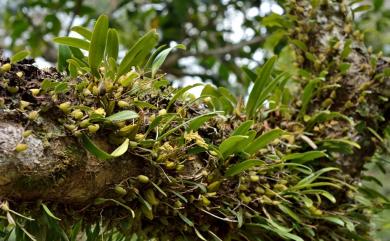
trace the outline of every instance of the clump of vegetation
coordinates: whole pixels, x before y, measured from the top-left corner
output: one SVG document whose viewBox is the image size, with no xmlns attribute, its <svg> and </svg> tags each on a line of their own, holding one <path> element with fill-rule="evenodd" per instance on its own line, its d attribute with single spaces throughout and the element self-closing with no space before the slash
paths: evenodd
<svg viewBox="0 0 390 241">
<path fill-rule="evenodd" d="M 371 189 L 359 186 L 360 178 L 346 171 L 347 158 L 363 147 L 356 138 L 356 126 L 367 124 L 360 118 L 337 111 L 353 108 L 354 104 L 345 100 L 342 108 L 334 110 L 342 76 L 346 75 L 355 58 L 348 59 L 353 39 L 347 40 L 343 46 L 333 39 L 327 56 L 314 57 L 315 51 L 307 46 L 310 41 L 299 27 L 290 37 L 295 49 L 290 52 L 297 72 L 276 70 L 277 57 L 271 57 L 258 71 L 244 70 L 254 85 L 245 104 L 226 89 L 206 85 L 198 99 L 186 93 L 197 84 L 175 90 L 159 69 L 173 48 L 184 48 L 183 44 L 168 48 L 157 47 L 158 35 L 155 30 L 148 32 L 131 47 L 122 60 L 118 61 L 119 39 L 115 29 L 109 28 L 108 17 L 99 16 L 92 31 L 82 27 L 72 28 L 84 38 L 60 37 L 53 39 L 59 45 L 58 70 L 63 76 L 56 72 L 40 72 L 44 77 L 29 81 L 34 72 L 21 71 L 28 62 L 2 61 L 1 73 L 2 109 L 6 111 L 15 110 L 8 118 L 19 118 L 26 128 L 23 134 L 27 138 L 32 135 L 46 135 L 41 124 L 49 120 L 59 127 L 61 134 L 78 140 L 94 159 L 99 167 L 108 163 L 137 162 L 137 175 L 126 177 L 82 202 L 69 203 L 50 199 L 18 205 L 18 200 L 5 199 L 0 206 L 6 216 L 0 222 L 1 236 L 7 240 L 165 240 L 369 240 L 369 220 L 371 213 L 389 201 Z M 307 32 L 313 31 L 311 24 L 292 19 L 280 19 L 274 15 L 274 21 L 284 20 L 284 28 L 295 24 L 306 27 Z M 355 97 L 363 104 L 371 105 L 365 86 Z M 30 148 L 22 141 L 15 146 L 15 152 L 22 153 Z M 382 137 L 370 126 L 359 126 L 378 139 Z M 306 13 L 299 6 L 292 6 L 290 10 L 303 18 Z M 57 171 L 54 184 L 45 184 L 52 188 L 61 182 Z M 333 7 L 323 2 L 319 7 L 332 11 Z M 380 82 L 384 75 L 373 78 Z M 373 58 L 373 70 L 377 64 Z M 66 178 L 66 172 L 60 172 Z"/>
</svg>

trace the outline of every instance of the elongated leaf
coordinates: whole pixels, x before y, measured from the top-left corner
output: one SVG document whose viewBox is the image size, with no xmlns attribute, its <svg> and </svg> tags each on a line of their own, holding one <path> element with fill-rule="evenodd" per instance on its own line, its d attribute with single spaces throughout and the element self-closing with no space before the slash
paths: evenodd
<svg viewBox="0 0 390 241">
<path fill-rule="evenodd" d="M 44 203 L 41 203 L 41 204 L 43 208 L 46 213 L 47 214 L 52 218 L 56 220 L 59 220 L 60 222 L 61 219 L 55 216 L 50 210 Z"/>
<path fill-rule="evenodd" d="M 194 227 L 194 230 L 199 239 L 204 240 L 202 241 L 207 241 L 207 239 L 205 239 L 203 235 Z"/>
<path fill-rule="evenodd" d="M 335 119 L 341 119 L 346 120 L 352 127 L 354 124 L 354 123 L 352 119 L 347 116 L 342 114 L 338 112 L 325 111 L 321 111 L 317 113 L 312 117 L 311 117 L 306 126 L 306 130 L 310 130 L 318 123 L 327 121 Z"/>
<path fill-rule="evenodd" d="M 145 133 L 146 136 L 155 128 L 161 123 L 162 123 L 163 120 L 171 118 L 172 116 L 176 116 L 176 113 L 166 113 L 168 114 L 158 116 L 151 122 L 146 132 Z"/>
<path fill-rule="evenodd" d="M 317 85 L 319 81 L 318 79 L 313 79 L 309 81 L 309 82 L 305 87 L 303 91 L 302 98 L 301 97 L 302 104 L 301 109 L 299 115 L 301 117 L 306 114 L 307 108 L 313 95 Z"/>
<path fill-rule="evenodd" d="M 152 67 L 152 77 L 153 79 L 157 71 L 161 66 L 164 62 L 169 53 L 175 48 L 177 48 L 185 50 L 187 48 L 182 44 L 178 44 L 178 45 L 171 47 L 160 52 L 156 57 L 153 62 Z"/>
<path fill-rule="evenodd" d="M 116 29 L 109 29 L 108 32 L 107 36 L 106 51 L 106 55 L 107 59 L 112 58 L 116 61 L 118 57 L 119 49 L 119 40 L 118 31 L 117 33 Z"/>
<path fill-rule="evenodd" d="M 246 152 L 250 154 L 254 154 L 256 152 L 260 149 L 263 148 L 274 140 L 285 134 L 286 134 L 286 132 L 280 129 L 274 129 L 263 134 L 254 140 L 245 150 Z"/>
<path fill-rule="evenodd" d="M 174 102 L 179 98 L 186 92 L 191 89 L 198 86 L 199 86 L 203 85 L 199 83 L 198 84 L 190 85 L 180 89 L 177 91 L 176 92 L 169 102 L 166 108 L 168 111 L 169 109 Z"/>
<path fill-rule="evenodd" d="M 122 121 L 126 120 L 135 119 L 139 117 L 139 116 L 136 112 L 128 110 L 124 110 L 126 111 L 121 111 L 114 114 L 110 116 L 105 118 L 105 120 L 111 121 L 113 122 L 118 121 Z"/>
<path fill-rule="evenodd" d="M 73 31 L 79 34 L 85 38 L 86 39 L 90 41 L 92 38 L 92 32 L 88 29 L 82 26 L 75 26 L 71 28 L 71 31 Z"/>
<path fill-rule="evenodd" d="M 338 168 L 332 167 L 326 167 L 328 168 L 323 168 L 311 174 L 298 182 L 296 186 L 293 187 L 296 188 L 300 188 L 301 186 L 309 184 L 316 180 L 318 177 L 327 172 L 339 170 Z"/>
<path fill-rule="evenodd" d="M 343 220 L 335 216 L 322 216 L 321 219 L 323 219 L 339 225 L 344 227 L 345 224 Z"/>
<path fill-rule="evenodd" d="M 249 169 L 256 166 L 260 166 L 265 165 L 265 162 L 260 160 L 247 160 L 242 162 L 231 166 L 226 170 L 225 175 L 225 176 L 230 177 L 236 175 Z"/>
<path fill-rule="evenodd" d="M 95 76 L 96 77 L 100 77 L 100 75 L 98 71 L 98 67 L 99 67 L 103 59 L 106 44 L 108 28 L 108 17 L 105 15 L 101 15 L 97 20 L 93 29 L 91 41 L 89 51 L 88 62 L 92 72 Z"/>
<path fill-rule="evenodd" d="M 249 118 L 251 118 L 252 117 L 256 107 L 258 98 L 263 90 L 266 84 L 271 78 L 271 73 L 274 65 L 276 61 L 276 57 L 274 56 L 265 63 L 260 73 L 257 77 L 255 81 L 255 83 L 251 92 L 249 95 L 248 104 L 247 102 L 246 111 Z"/>
<path fill-rule="evenodd" d="M 213 117 L 212 115 L 207 115 L 209 116 L 203 116 L 205 117 L 195 119 L 190 122 L 188 126 L 187 131 L 193 130 L 194 131 L 198 130 L 203 124 Z"/>
<path fill-rule="evenodd" d="M 288 215 L 296 221 L 300 223 L 302 222 L 298 215 L 294 212 L 288 207 L 285 205 L 281 203 L 280 203 L 277 205 L 281 211 Z"/>
<path fill-rule="evenodd" d="M 159 136 L 157 140 L 160 140 L 169 135 L 173 133 L 177 130 L 187 125 L 193 121 L 198 120 L 196 119 L 202 118 L 206 116 L 212 116 L 222 113 L 219 111 L 215 111 L 217 112 L 212 112 L 201 115 L 198 116 L 192 119 L 188 120 L 185 122 L 171 129 L 163 134 L 164 135 Z"/>
<path fill-rule="evenodd" d="M 144 60 L 143 58 L 147 56 L 156 45 L 158 41 L 158 36 L 156 32 L 156 30 L 152 29 L 154 30 L 151 30 L 138 40 L 126 54 L 119 66 L 118 75 L 119 76 L 120 76 L 129 71 L 130 71 L 132 66 L 137 66 L 141 63 L 140 62 Z"/>
<path fill-rule="evenodd" d="M 106 199 L 109 200 L 122 207 L 128 210 L 131 214 L 133 218 L 135 217 L 135 213 L 133 209 L 132 209 L 128 206 L 121 202 L 114 199 Z M 98 224 L 97 226 L 99 226 Z"/>
<path fill-rule="evenodd" d="M 127 151 L 129 143 L 129 139 L 127 139 L 115 150 L 110 154 L 102 150 L 98 147 L 91 141 L 87 135 L 82 135 L 82 139 L 83 145 L 88 151 L 94 155 L 99 159 L 104 160 L 111 159 L 122 155 Z"/>
<path fill-rule="evenodd" d="M 106 152 L 102 150 L 98 147 L 85 135 L 83 135 L 82 138 L 83 145 L 87 150 L 98 158 L 98 159 L 105 160 L 112 158 L 111 155 Z"/>
<path fill-rule="evenodd" d="M 291 160 L 296 161 L 294 162 L 302 163 L 323 157 L 327 157 L 326 153 L 323 151 L 307 151 L 309 152 L 300 153 L 296 153 L 290 154 L 283 156 L 282 160 L 286 161 Z"/>
<path fill-rule="evenodd" d="M 253 120 L 250 120 L 243 122 L 239 127 L 235 129 L 231 135 L 233 136 L 234 135 L 246 135 L 249 130 L 254 123 L 254 121 Z"/>
<path fill-rule="evenodd" d="M 255 104 L 254 112 L 261 106 L 262 106 L 265 101 L 270 94 L 272 94 L 279 83 L 284 84 L 285 84 L 290 77 L 291 75 L 288 73 L 282 73 L 275 78 L 270 80 L 269 82 L 260 93 L 260 94 L 257 99 L 256 106 Z"/>
<path fill-rule="evenodd" d="M 237 151 L 237 147 L 239 147 L 239 143 L 248 138 L 248 136 L 239 135 L 235 135 L 230 137 L 225 140 L 220 144 L 219 149 L 220 152 L 225 158 L 231 154 Z"/>
<path fill-rule="evenodd" d="M 109 155 L 112 157 L 117 157 L 123 155 L 128 149 L 129 144 L 129 140 L 127 137 L 124 142 L 116 149 Z"/>
<path fill-rule="evenodd" d="M 72 58 L 71 57 L 72 53 L 69 47 L 64 45 L 59 45 L 58 52 L 57 68 L 59 72 L 67 71 L 68 64 L 67 60 Z"/>
<path fill-rule="evenodd" d="M 194 223 L 190 220 L 184 215 L 180 212 L 178 210 L 177 212 L 179 216 L 185 223 L 191 227 L 194 227 Z"/>
<path fill-rule="evenodd" d="M 59 44 L 60 44 L 77 48 L 89 51 L 90 44 L 88 41 L 72 37 L 57 37 L 53 39 L 53 41 Z"/>
<path fill-rule="evenodd" d="M 213 236 L 214 240 L 217 241 L 223 241 L 223 240 L 210 230 L 208 230 L 208 233 L 212 235 L 210 236 Z"/>
<path fill-rule="evenodd" d="M 26 50 L 23 50 L 18 52 L 10 58 L 11 65 L 13 63 L 14 63 L 18 62 L 24 59 L 29 55 L 30 55 L 30 52 Z"/>
</svg>

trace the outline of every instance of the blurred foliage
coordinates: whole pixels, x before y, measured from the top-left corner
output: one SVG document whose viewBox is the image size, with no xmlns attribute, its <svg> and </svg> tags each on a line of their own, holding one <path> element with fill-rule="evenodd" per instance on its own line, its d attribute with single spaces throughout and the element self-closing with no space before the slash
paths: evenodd
<svg viewBox="0 0 390 241">
<path fill-rule="evenodd" d="M 173 42 L 182 43 L 187 46 L 188 51 L 184 53 L 178 53 L 170 57 L 164 66 L 164 70 L 177 77 L 191 76 L 199 77 L 204 81 L 210 81 L 219 86 L 228 86 L 240 94 L 244 94 L 241 89 L 248 86 L 249 82 L 242 73 L 238 65 L 249 64 L 253 67 L 260 64 L 253 60 L 262 61 L 261 57 L 264 53 L 265 36 L 272 32 L 272 28 L 267 28 L 260 23 L 265 14 L 270 14 L 272 10 L 284 11 L 275 1 L 247 0 L 243 1 L 235 0 L 171 0 L 167 1 L 155 0 L 140 0 L 136 1 L 122 0 L 103 1 L 99 0 L 7 0 L 0 4 L 1 8 L 0 13 L 3 17 L 1 20 L 0 47 L 11 50 L 15 52 L 26 47 L 31 50 L 33 57 L 42 56 L 51 63 L 56 63 L 56 52 L 51 40 L 54 36 L 63 35 L 69 35 L 71 26 L 80 25 L 91 27 L 97 16 L 105 12 L 110 18 L 110 25 L 119 30 L 121 41 L 124 49 L 131 45 L 141 34 L 153 28 L 157 28 L 162 37 L 160 43 L 169 45 Z M 184 57 L 190 57 L 183 61 L 177 61 Z"/>
<path fill-rule="evenodd" d="M 358 27 L 366 33 L 365 35 L 366 41 L 368 45 L 373 47 L 375 51 L 383 51 L 387 56 L 390 52 L 390 14 L 389 1 L 383 0 L 372 0 L 372 5 L 369 11 L 363 13 L 358 19 L 357 23 Z"/>
</svg>

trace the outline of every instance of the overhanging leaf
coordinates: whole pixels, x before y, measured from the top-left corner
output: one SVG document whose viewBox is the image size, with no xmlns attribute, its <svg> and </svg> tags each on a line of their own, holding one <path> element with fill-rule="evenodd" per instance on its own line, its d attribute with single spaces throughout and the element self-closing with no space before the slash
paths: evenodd
<svg viewBox="0 0 390 241">
<path fill-rule="evenodd" d="M 323 157 L 327 157 L 326 153 L 323 151 L 307 151 L 309 152 L 299 153 L 294 153 L 283 156 L 282 159 L 283 160 L 285 161 L 292 160 L 298 163 L 302 163 Z"/>
<path fill-rule="evenodd" d="M 119 36 L 117 31 L 115 30 L 117 29 L 109 29 L 108 32 L 107 36 L 106 49 L 106 55 L 107 59 L 112 58 L 116 61 L 118 57 L 119 49 Z"/>
<path fill-rule="evenodd" d="M 251 168 L 256 166 L 260 166 L 265 165 L 265 162 L 260 160 L 256 160 L 247 160 L 237 164 L 231 166 L 226 170 L 225 175 L 225 176 L 230 177 L 238 174 Z"/>
<path fill-rule="evenodd" d="M 234 135 L 246 135 L 249 130 L 254 123 L 254 121 L 253 120 L 250 120 L 243 122 L 239 127 L 235 129 L 231 135 L 233 136 Z"/>
<path fill-rule="evenodd" d="M 270 143 L 274 140 L 285 134 L 286 134 L 286 132 L 280 129 L 274 129 L 263 134 L 254 140 L 244 151 L 250 154 L 253 154 L 260 149 L 264 147 Z"/>
<path fill-rule="evenodd" d="M 18 62 L 22 60 L 28 56 L 29 54 L 30 56 L 30 52 L 26 50 L 23 50 L 18 52 L 10 58 L 11 65 L 13 63 L 14 63 Z"/>
<path fill-rule="evenodd" d="M 108 17 L 105 15 L 101 15 L 97 20 L 94 27 L 90 44 L 89 51 L 88 62 L 92 72 L 95 76 L 95 77 L 99 77 L 98 67 L 99 67 L 103 59 L 106 44 L 108 28 Z"/>
<path fill-rule="evenodd" d="M 223 141 L 219 146 L 219 150 L 222 155 L 226 158 L 229 155 L 237 151 L 237 147 L 239 147 L 239 143 L 243 141 L 248 138 L 248 136 L 238 135 L 234 135 L 236 136 L 232 136 Z"/>
<path fill-rule="evenodd" d="M 177 48 L 185 50 L 186 48 L 183 44 L 179 44 L 164 50 L 159 53 L 154 60 L 152 66 L 152 77 L 153 79 L 157 71 L 161 66 L 164 62 L 169 53 L 175 48 Z"/>
<path fill-rule="evenodd" d="M 136 112 L 128 110 L 124 110 L 126 111 L 121 111 L 114 114 L 108 117 L 104 118 L 104 120 L 115 122 L 116 121 L 122 121 L 126 120 L 135 119 L 139 117 L 139 116 Z"/>
<path fill-rule="evenodd" d="M 128 149 L 129 144 L 129 140 L 127 137 L 124 142 L 116 149 L 109 155 L 112 157 L 117 157 L 123 155 Z"/>
<path fill-rule="evenodd" d="M 255 81 L 255 83 L 252 90 L 249 95 L 248 102 L 246 107 L 246 111 L 249 118 L 253 116 L 256 106 L 257 106 L 258 98 L 263 90 L 268 80 L 270 80 L 273 67 L 276 61 L 276 56 L 274 56 L 266 62 L 262 68 L 261 72 L 260 72 Z"/>
<path fill-rule="evenodd" d="M 85 38 L 86 39 L 90 41 L 92 38 L 92 32 L 88 29 L 84 27 L 80 26 L 75 26 L 71 28 L 71 31 L 73 31 L 79 34 Z"/>
<path fill-rule="evenodd" d="M 57 37 L 53 39 L 53 41 L 59 44 L 61 44 L 77 48 L 89 51 L 90 44 L 88 41 L 80 39 L 73 37 Z"/>
<path fill-rule="evenodd" d="M 93 143 L 88 136 L 84 134 L 83 136 L 82 134 L 82 142 L 84 147 L 91 153 L 99 159 L 104 160 L 111 159 L 122 155 L 127 151 L 129 143 L 129 139 L 127 139 L 115 150 L 110 154 L 102 150 Z"/>
<path fill-rule="evenodd" d="M 147 56 L 156 45 L 158 41 L 158 36 L 156 32 L 156 30 L 152 29 L 154 30 L 151 30 L 138 40 L 133 46 L 126 54 L 119 66 L 118 75 L 118 77 L 129 71 L 130 71 L 132 66 L 138 66 L 143 59 L 143 58 Z"/>
<path fill-rule="evenodd" d="M 199 86 L 203 85 L 199 83 L 198 84 L 190 85 L 180 89 L 177 91 L 176 91 L 174 95 L 170 100 L 166 108 L 168 111 L 169 109 L 174 102 L 179 98 L 186 92 L 191 89 L 198 86 Z"/>
<path fill-rule="evenodd" d="M 46 213 L 47 214 L 52 218 L 56 220 L 59 220 L 60 222 L 61 219 L 55 216 L 50 210 L 44 203 L 41 203 L 41 204 L 43 208 Z"/>
</svg>

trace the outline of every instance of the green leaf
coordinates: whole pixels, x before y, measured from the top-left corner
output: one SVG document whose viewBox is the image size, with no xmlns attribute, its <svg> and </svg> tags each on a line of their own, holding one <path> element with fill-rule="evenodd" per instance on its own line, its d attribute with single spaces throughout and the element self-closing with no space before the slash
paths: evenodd
<svg viewBox="0 0 390 241">
<path fill-rule="evenodd" d="M 203 124 L 213 117 L 213 115 L 209 115 L 205 116 L 201 117 L 203 118 L 198 118 L 191 121 L 188 126 L 187 131 L 191 131 L 191 130 L 195 131 L 199 129 Z"/>
<path fill-rule="evenodd" d="M 123 155 L 128 149 L 129 144 L 129 140 L 127 137 L 124 142 L 116 149 L 109 155 L 112 157 L 117 157 Z"/>
<path fill-rule="evenodd" d="M 327 172 L 334 171 L 338 171 L 339 169 L 335 167 L 326 167 L 328 168 L 323 168 L 313 173 L 301 180 L 292 188 L 297 189 L 303 188 L 301 187 L 309 184 L 316 180 L 318 177 Z"/>
<path fill-rule="evenodd" d="M 192 119 L 188 120 L 185 122 L 171 129 L 163 134 L 164 135 L 159 136 L 157 140 L 161 140 L 165 137 L 168 136 L 173 133 L 177 130 L 186 125 L 187 125 L 193 121 L 197 120 L 206 116 L 212 116 L 222 113 L 219 111 L 215 111 L 217 112 L 212 112 L 201 115 L 198 116 Z"/>
<path fill-rule="evenodd" d="M 176 114 L 174 113 L 168 113 L 164 115 L 160 115 L 155 118 L 149 126 L 146 132 L 145 131 L 145 136 L 146 136 L 164 120 L 173 117 L 171 116 L 176 116 Z"/>
<path fill-rule="evenodd" d="M 94 155 L 99 159 L 104 160 L 110 159 L 123 155 L 128 149 L 129 143 L 129 139 L 127 139 L 116 149 L 110 154 L 102 150 L 98 147 L 90 140 L 88 136 L 84 134 L 83 136 L 82 134 L 82 141 L 83 145 L 88 151 Z"/>
<path fill-rule="evenodd" d="M 75 26 L 71 28 L 71 31 L 73 31 L 79 34 L 85 38 L 86 39 L 90 41 L 91 41 L 92 37 L 92 32 L 88 29 L 82 26 Z"/>
<path fill-rule="evenodd" d="M 246 76 L 250 82 L 255 82 L 256 78 L 257 78 L 256 73 L 246 67 L 243 67 L 242 69 Z"/>
<path fill-rule="evenodd" d="M 239 127 L 235 129 L 231 135 L 233 136 L 236 135 L 246 135 L 247 133 L 254 123 L 254 121 L 253 120 L 250 120 L 243 122 Z"/>
<path fill-rule="evenodd" d="M 199 239 L 204 240 L 202 241 L 207 241 L 207 239 L 205 239 L 201 233 L 194 227 L 194 230 Z"/>
<path fill-rule="evenodd" d="M 152 67 L 152 77 L 153 79 L 157 71 L 161 66 L 164 62 L 169 53 L 175 48 L 177 48 L 185 50 L 187 48 L 182 44 L 178 44 L 178 45 L 171 47 L 160 52 L 156 57 L 153 62 Z"/>
<path fill-rule="evenodd" d="M 255 81 L 255 83 L 251 92 L 249 96 L 248 102 L 246 107 L 246 111 L 249 118 L 253 117 L 253 115 L 258 105 L 258 98 L 263 90 L 266 84 L 271 78 L 271 73 L 273 69 L 274 65 L 276 61 L 276 56 L 274 56 L 265 63 Z"/>
<path fill-rule="evenodd" d="M 226 170 L 225 175 L 225 176 L 230 177 L 236 175 L 245 171 L 253 167 L 257 166 L 261 166 L 267 164 L 263 161 L 259 160 L 255 159 L 257 160 L 247 160 L 237 164 L 231 166 Z"/>
<path fill-rule="evenodd" d="M 98 158 L 98 159 L 105 160 L 112 158 L 111 155 L 106 152 L 102 150 L 98 147 L 91 141 L 87 135 L 83 135 L 82 138 L 83 145 L 87 150 Z"/>
<path fill-rule="evenodd" d="M 72 37 L 57 37 L 53 39 L 53 41 L 59 44 L 60 44 L 77 48 L 89 51 L 90 44 L 88 41 Z"/>
<path fill-rule="evenodd" d="M 64 82 L 61 82 L 59 83 L 55 86 L 54 91 L 56 94 L 65 93 L 69 90 L 68 84 Z"/>
<path fill-rule="evenodd" d="M 286 132 L 280 129 L 274 129 L 272 130 L 267 132 L 263 134 L 257 138 L 247 147 L 246 146 L 245 152 L 250 153 L 248 154 L 253 154 L 270 143 L 274 140 L 285 134 L 286 134 Z"/>
<path fill-rule="evenodd" d="M 180 89 L 176 91 L 174 95 L 170 100 L 166 108 L 168 110 L 169 110 L 172 104 L 186 92 L 191 89 L 195 87 L 203 85 L 201 83 L 197 83 L 199 84 L 190 85 Z"/>
<path fill-rule="evenodd" d="M 10 58 L 10 62 L 11 64 L 14 63 L 18 62 L 24 59 L 29 55 L 30 55 L 30 52 L 26 50 L 23 50 L 18 52 Z"/>
<path fill-rule="evenodd" d="M 225 158 L 231 154 L 236 152 L 237 151 L 237 147 L 239 147 L 239 145 L 243 140 L 248 139 L 248 136 L 237 135 L 233 135 L 235 136 L 232 136 L 223 141 L 219 146 L 219 150 L 220 152 L 223 156 Z"/>
<path fill-rule="evenodd" d="M 313 79 L 309 81 L 309 82 L 305 87 L 303 91 L 302 98 L 301 97 L 302 104 L 299 116 L 302 117 L 306 114 L 307 108 L 311 100 L 313 95 L 319 81 L 318 79 Z"/>
<path fill-rule="evenodd" d="M 101 15 L 97 20 L 94 27 L 92 34 L 91 43 L 90 42 L 88 61 L 90 67 L 92 72 L 95 76 L 99 78 L 100 76 L 98 69 L 103 59 L 106 44 L 109 21 L 108 23 L 108 17 L 105 15 Z"/>
<path fill-rule="evenodd" d="M 343 227 L 345 226 L 345 224 L 343 220 L 335 216 L 322 216 L 321 219 L 326 220 L 339 225 Z"/>
<path fill-rule="evenodd" d="M 307 161 L 311 161 L 322 157 L 327 157 L 326 153 L 323 151 L 307 151 L 309 152 L 299 153 L 294 153 L 286 155 L 282 157 L 282 160 L 286 161 L 291 160 L 295 161 L 293 162 L 302 163 L 300 164 L 307 162 Z"/>
<path fill-rule="evenodd" d="M 217 241 L 223 241 L 223 240 L 210 230 L 208 230 L 208 233 L 212 235 L 210 236 L 213 236 L 214 240 Z"/>
<path fill-rule="evenodd" d="M 346 120 L 352 127 L 354 124 L 354 123 L 352 119 L 347 116 L 342 114 L 338 112 L 332 112 L 327 110 L 325 111 L 321 111 L 317 113 L 312 117 L 309 120 L 306 125 L 306 130 L 310 130 L 318 123 L 327 121 L 335 119 L 341 119 Z"/>
<path fill-rule="evenodd" d="M 291 39 L 290 42 L 292 43 L 303 51 L 303 52 L 307 52 L 308 50 L 308 49 L 305 43 L 297 39 Z"/>
<path fill-rule="evenodd" d="M 58 55 L 57 68 L 59 72 L 62 72 L 67 70 L 68 64 L 67 60 L 72 58 L 71 57 L 72 53 L 69 47 L 64 45 L 59 45 L 58 51 Z"/>
<path fill-rule="evenodd" d="M 283 212 L 288 215 L 296 221 L 300 223 L 302 222 L 302 221 L 297 214 L 290 209 L 290 208 L 285 205 L 281 203 L 280 203 L 277 205 L 279 209 Z"/>
<path fill-rule="evenodd" d="M 108 199 L 106 200 L 111 201 L 120 206 L 126 209 L 131 213 L 133 219 L 135 217 L 135 213 L 133 209 L 132 209 L 128 206 L 124 204 L 123 203 L 118 201 L 114 199 Z M 98 224 L 97 226 L 99 226 Z"/>
<path fill-rule="evenodd" d="M 371 9 L 371 5 L 361 5 L 357 7 L 352 10 L 354 13 L 365 11 L 367 11 Z"/>
<path fill-rule="evenodd" d="M 47 214 L 52 218 L 56 220 L 59 220 L 60 222 L 61 219 L 55 216 L 50 210 L 44 203 L 41 203 L 41 204 L 43 208 L 46 213 Z"/>
<path fill-rule="evenodd" d="M 194 227 L 194 223 L 181 213 L 182 212 L 177 211 L 177 212 L 179 216 L 185 223 L 191 227 Z"/>
<path fill-rule="evenodd" d="M 168 195 L 155 183 L 151 181 L 151 183 L 163 196 L 168 197 Z"/>
<path fill-rule="evenodd" d="M 80 61 L 84 61 L 85 56 L 84 55 L 82 51 L 78 48 L 77 48 L 70 46 L 69 47 L 69 48 L 72 53 L 73 57 Z M 85 61 L 85 66 L 87 66 L 87 64 Z"/>
<path fill-rule="evenodd" d="M 107 36 L 106 51 L 106 55 L 107 59 L 112 58 L 116 61 L 118 57 L 119 49 L 119 36 L 117 31 L 115 30 L 117 29 L 109 29 L 108 32 Z"/>
<path fill-rule="evenodd" d="M 151 51 L 156 45 L 158 41 L 158 34 L 157 34 L 155 29 L 154 29 L 152 30 L 151 30 L 138 40 L 126 54 L 119 66 L 118 75 L 118 77 L 130 71 L 132 66 L 139 66 L 144 59 Z"/>
<path fill-rule="evenodd" d="M 126 111 L 121 111 L 114 114 L 108 117 L 104 118 L 104 120 L 115 122 L 116 121 L 122 121 L 131 119 L 135 119 L 139 117 L 139 116 L 136 112 L 128 110 L 124 110 Z"/>
<path fill-rule="evenodd" d="M 321 148 L 326 149 L 330 151 L 340 152 L 345 153 L 352 153 L 352 149 L 355 148 L 359 149 L 361 148 L 359 144 L 353 141 L 345 139 L 327 139 L 323 140 L 320 140 L 316 142 L 319 145 L 321 145 Z"/>
</svg>

